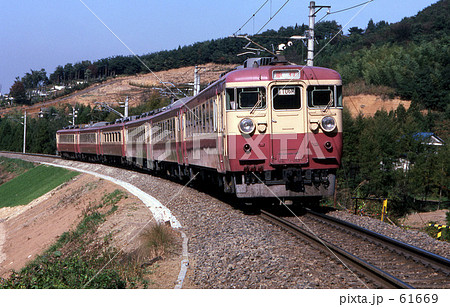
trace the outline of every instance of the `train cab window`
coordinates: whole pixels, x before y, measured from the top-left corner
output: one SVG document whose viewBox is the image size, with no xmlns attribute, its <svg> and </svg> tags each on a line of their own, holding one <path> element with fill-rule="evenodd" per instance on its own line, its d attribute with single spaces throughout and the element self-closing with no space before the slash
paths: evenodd
<svg viewBox="0 0 450 307">
<path fill-rule="evenodd" d="M 255 88 L 237 88 L 237 99 L 238 97 L 237 108 L 240 109 L 250 109 L 254 108 L 259 109 L 264 109 L 266 106 L 266 93 L 264 87 L 259 87 Z"/>
<path fill-rule="evenodd" d="M 330 107 L 334 106 L 334 86 L 309 86 L 307 90 L 308 92 L 308 106 L 313 108 L 316 107 L 325 107 L 329 106 Z"/>
<path fill-rule="evenodd" d="M 336 100 L 336 106 L 339 107 L 343 107 L 342 96 L 342 86 L 336 86 L 336 95 L 335 95 L 337 99 Z"/>
<path fill-rule="evenodd" d="M 272 89 L 273 104 L 273 108 L 276 110 L 301 109 L 301 89 L 302 88 L 298 87 L 277 86 Z"/>
</svg>

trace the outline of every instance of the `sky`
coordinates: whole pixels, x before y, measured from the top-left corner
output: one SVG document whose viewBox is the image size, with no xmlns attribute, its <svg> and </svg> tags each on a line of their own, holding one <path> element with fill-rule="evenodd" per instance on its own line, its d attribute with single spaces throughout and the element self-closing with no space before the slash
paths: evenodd
<svg viewBox="0 0 450 307">
<path fill-rule="evenodd" d="M 8 93 L 16 77 L 23 77 L 30 69 L 37 70 L 44 68 L 49 76 L 57 66 L 89 60 L 94 61 L 98 59 L 121 55 L 143 54 L 172 49 L 202 41 L 226 37 L 233 34 L 267 1 L 267 3 L 243 29 L 240 33 L 255 34 L 287 0 L 227 0 L 222 1 L 208 0 L 127 0 L 22 0 L 18 1 L 0 0 L 0 93 Z M 335 20 L 342 26 L 347 25 L 346 29 L 355 26 L 365 29 L 370 18 L 376 23 L 382 20 L 393 23 L 414 15 L 439 0 L 374 0 L 365 6 L 330 15 L 323 20 Z M 301 24 L 308 24 L 309 0 L 290 0 L 262 31 Z M 316 5 L 330 5 L 333 12 L 354 6 L 367 0 L 316 0 Z M 323 17 L 327 10 L 322 10 L 317 15 L 317 20 Z"/>
</svg>

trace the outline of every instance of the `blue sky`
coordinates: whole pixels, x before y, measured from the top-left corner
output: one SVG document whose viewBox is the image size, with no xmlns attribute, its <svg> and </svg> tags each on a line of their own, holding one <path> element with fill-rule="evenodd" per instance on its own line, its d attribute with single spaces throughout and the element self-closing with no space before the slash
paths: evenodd
<svg viewBox="0 0 450 307">
<path fill-rule="evenodd" d="M 266 0 L 227 0 L 223 1 L 205 0 L 188 1 L 174 0 L 131 0 L 127 1 L 121 0 L 23 0 L 17 1 L 1 0 L 0 7 L 2 13 L 0 19 L 0 75 L 1 93 L 7 93 L 17 76 L 21 77 L 31 69 L 35 70 L 46 69 L 48 76 L 59 65 L 87 60 L 92 60 L 118 55 L 130 55 L 130 51 L 88 10 L 87 6 L 134 52 L 139 55 L 162 50 L 168 50 L 206 40 L 227 37 L 238 30 Z M 399 21 L 404 17 L 412 16 L 438 0 L 374 0 L 366 6 L 364 10 L 356 16 L 348 26 L 366 27 L 369 20 L 395 22 Z M 308 24 L 308 12 L 309 0 L 291 0 L 264 29 L 278 29 L 282 26 L 290 26 L 303 23 Z M 270 0 L 241 33 L 252 34 L 260 29 L 269 18 L 284 4 L 287 0 Z M 316 0 L 316 5 L 331 5 L 331 13 L 366 1 L 364 0 Z M 357 8 L 349 11 L 328 16 L 327 20 L 335 20 L 343 26 L 361 9 Z M 324 13 L 319 13 L 318 18 L 322 17 Z"/>
</svg>

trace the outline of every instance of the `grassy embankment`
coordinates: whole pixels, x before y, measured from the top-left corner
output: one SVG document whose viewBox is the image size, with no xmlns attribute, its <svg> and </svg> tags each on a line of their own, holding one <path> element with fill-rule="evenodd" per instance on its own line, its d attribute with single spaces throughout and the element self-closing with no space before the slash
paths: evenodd
<svg viewBox="0 0 450 307">
<path fill-rule="evenodd" d="M 150 277 L 159 266 L 150 259 L 161 260 L 163 255 L 171 253 L 174 247 L 174 235 L 172 230 L 164 225 L 156 224 L 143 231 L 140 240 L 140 247 L 135 251 L 127 254 L 119 250 L 112 245 L 112 232 L 104 236 L 100 236 L 97 229 L 106 219 L 118 209 L 118 203 L 123 199 L 128 197 L 126 193 L 116 190 L 111 193 L 105 194 L 100 202 L 93 202 L 89 208 L 85 211 L 83 219 L 76 228 L 62 234 L 54 244 L 19 271 L 15 271 L 6 279 L 0 279 L 0 289 L 73 289 L 92 288 L 97 289 L 138 288 L 150 288 L 154 287 Z"/>
<path fill-rule="evenodd" d="M 65 169 L 52 167 L 43 165 L 35 166 L 32 163 L 28 164 L 20 162 L 11 161 L 12 159 L 4 163 L 9 165 L 8 168 L 13 170 L 15 169 L 21 173 L 20 175 L 0 186 L 0 208 L 9 206 L 26 205 L 31 201 L 41 196 L 74 177 L 79 174 L 77 172 L 69 171 Z"/>
</svg>

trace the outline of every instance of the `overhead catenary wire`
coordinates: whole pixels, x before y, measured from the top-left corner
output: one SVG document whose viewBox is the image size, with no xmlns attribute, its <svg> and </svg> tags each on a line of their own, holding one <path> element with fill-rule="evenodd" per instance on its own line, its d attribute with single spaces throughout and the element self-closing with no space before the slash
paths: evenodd
<svg viewBox="0 0 450 307">
<path fill-rule="evenodd" d="M 270 0 L 266 0 L 257 10 L 256 12 L 252 14 L 252 15 L 238 30 L 233 33 L 233 35 L 237 35 L 242 29 L 243 28 L 251 21 L 249 20 L 252 20 L 258 13 L 269 1 Z"/>
<path fill-rule="evenodd" d="M 375 0 L 369 0 L 362 3 L 346 8 L 337 11 L 331 12 L 327 12 L 317 23 L 321 22 L 321 21 L 330 15 L 331 15 L 343 12 L 354 9 L 355 8 L 365 5 Z"/>
<path fill-rule="evenodd" d="M 164 85 L 175 98 L 179 99 L 181 97 L 179 97 L 172 91 L 170 87 L 165 84 L 164 83 L 149 67 L 135 52 L 118 37 L 119 36 L 107 26 L 100 17 L 97 16 L 94 11 L 81 0 L 78 0 L 102 23 L 122 44 L 122 45 L 126 47 L 133 55 L 144 67 L 148 69 L 148 70 L 160 83 Z M 177 90 L 185 96 L 187 95 L 177 88 Z"/>
<path fill-rule="evenodd" d="M 287 0 L 277 11 L 274 15 L 270 17 L 268 21 L 260 28 L 256 34 L 258 34 L 265 28 L 267 24 L 271 22 L 276 15 L 285 7 L 290 0 Z"/>
</svg>

